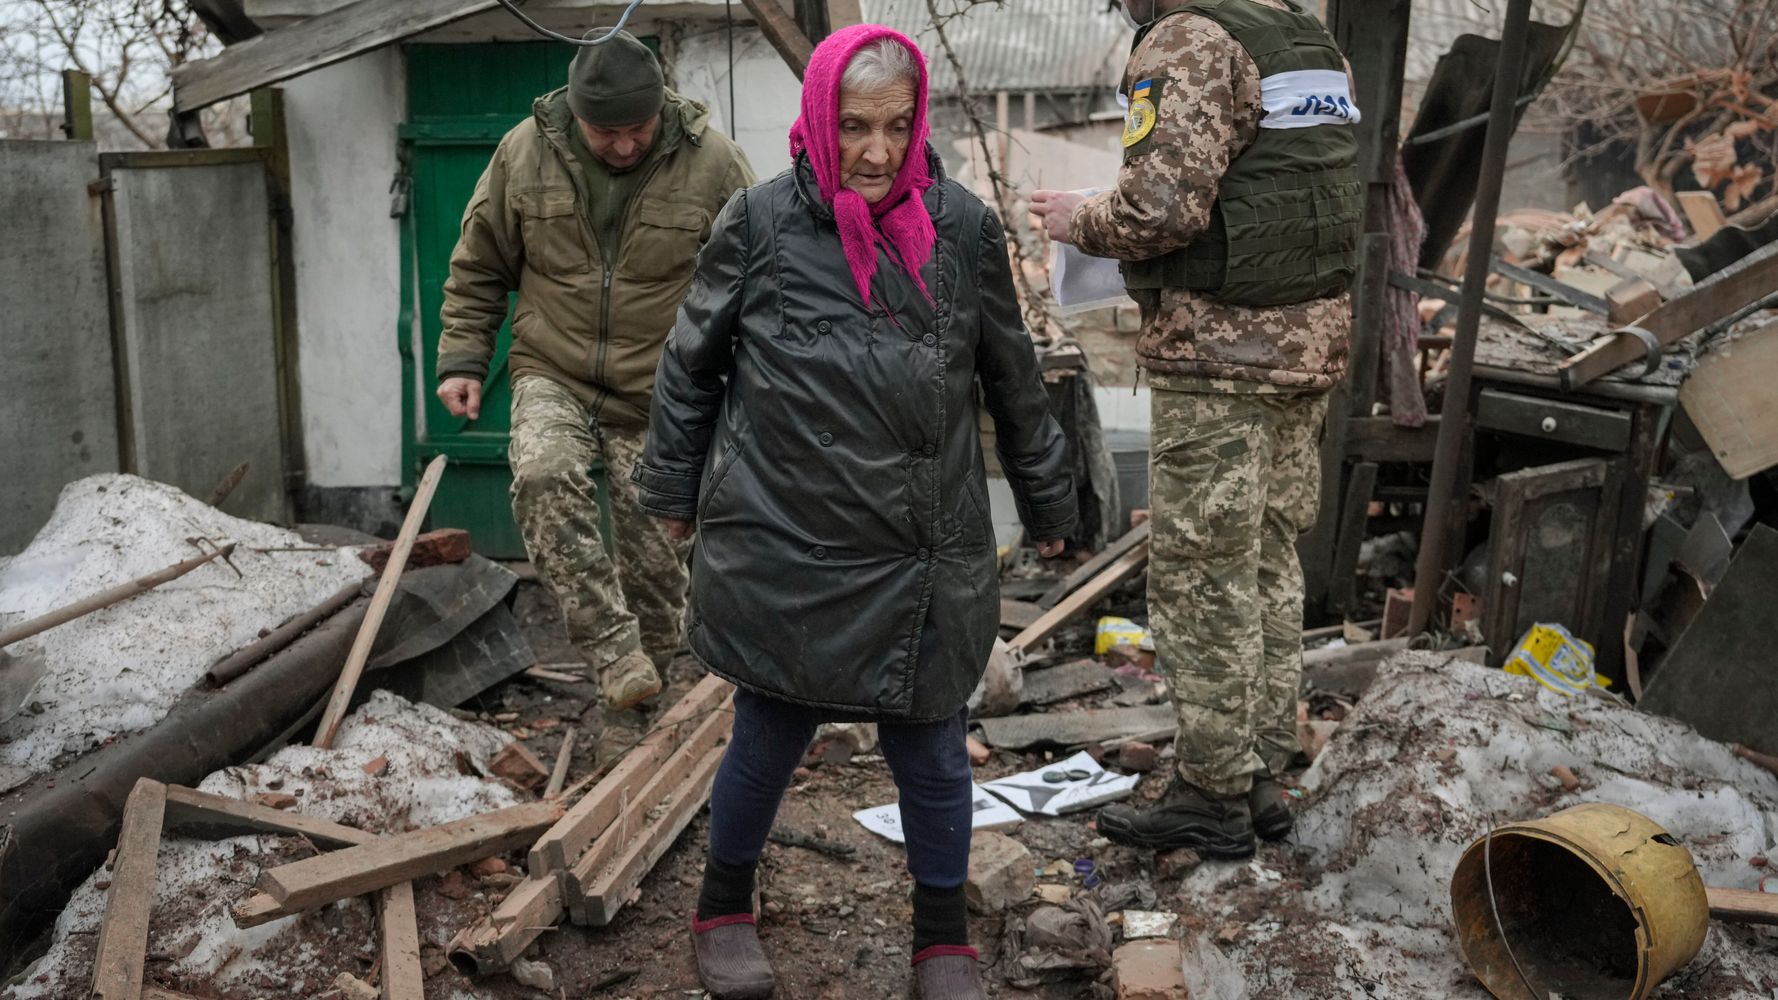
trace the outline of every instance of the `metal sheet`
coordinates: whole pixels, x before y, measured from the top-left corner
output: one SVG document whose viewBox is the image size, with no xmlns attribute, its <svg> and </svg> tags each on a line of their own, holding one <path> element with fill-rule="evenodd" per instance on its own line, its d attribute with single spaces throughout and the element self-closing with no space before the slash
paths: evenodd
<svg viewBox="0 0 1778 1000">
<path fill-rule="evenodd" d="M 87 475 L 118 470 L 115 392 L 100 202 L 87 189 L 99 176 L 97 147 L 91 142 L 0 141 L 0 234 L 0 357 L 5 358 L 6 378 L 0 396 L 0 454 L 5 456 L 6 472 L 0 479 L 0 556 L 23 550 L 47 519 L 64 484 Z"/>
</svg>

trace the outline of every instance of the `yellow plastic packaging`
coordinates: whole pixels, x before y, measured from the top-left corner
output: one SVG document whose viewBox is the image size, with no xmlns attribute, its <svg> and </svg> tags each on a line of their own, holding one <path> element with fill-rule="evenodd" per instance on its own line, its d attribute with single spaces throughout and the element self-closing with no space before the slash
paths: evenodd
<svg viewBox="0 0 1778 1000">
<path fill-rule="evenodd" d="M 1153 650 L 1153 640 L 1148 630 L 1127 618 L 1108 616 L 1098 619 L 1095 643 L 1095 656 L 1102 656 L 1115 647 L 1121 645 L 1140 650 Z"/>
<path fill-rule="evenodd" d="M 1595 651 L 1592 645 L 1575 637 L 1562 625 L 1538 623 L 1532 626 L 1521 640 L 1503 666 L 1504 672 L 1533 678 L 1544 687 L 1568 696 L 1579 695 L 1591 687 L 1609 687 L 1609 680 L 1594 671 Z"/>
</svg>

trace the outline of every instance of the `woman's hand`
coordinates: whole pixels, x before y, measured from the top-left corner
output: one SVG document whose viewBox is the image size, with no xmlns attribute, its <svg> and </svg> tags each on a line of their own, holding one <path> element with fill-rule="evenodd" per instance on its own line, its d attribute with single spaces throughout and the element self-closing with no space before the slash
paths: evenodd
<svg viewBox="0 0 1778 1000">
<path fill-rule="evenodd" d="M 697 530 L 695 521 L 666 518 L 662 519 L 668 536 L 672 541 L 685 541 L 691 539 Z"/>
<path fill-rule="evenodd" d="M 1061 539 L 1037 542 L 1037 551 L 1042 558 L 1052 558 L 1061 554 L 1065 545 L 1065 540 Z"/>
</svg>

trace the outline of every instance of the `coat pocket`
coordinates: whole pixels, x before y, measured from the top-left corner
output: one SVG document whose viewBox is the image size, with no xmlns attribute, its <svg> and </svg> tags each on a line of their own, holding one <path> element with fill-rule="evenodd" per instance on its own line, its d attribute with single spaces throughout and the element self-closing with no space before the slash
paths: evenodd
<svg viewBox="0 0 1778 1000">
<path fill-rule="evenodd" d="M 522 221 L 522 233 L 527 264 L 534 270 L 545 275 L 585 274 L 591 270 L 591 258 L 582 232 L 583 228 L 572 191 L 539 191 L 515 195 L 514 200 Z"/>
<path fill-rule="evenodd" d="M 710 215 L 700 207 L 645 197 L 639 206 L 636 226 L 627 238 L 619 271 L 626 276 L 651 281 L 681 279 L 689 276 L 698 254 L 709 233 Z"/>
</svg>

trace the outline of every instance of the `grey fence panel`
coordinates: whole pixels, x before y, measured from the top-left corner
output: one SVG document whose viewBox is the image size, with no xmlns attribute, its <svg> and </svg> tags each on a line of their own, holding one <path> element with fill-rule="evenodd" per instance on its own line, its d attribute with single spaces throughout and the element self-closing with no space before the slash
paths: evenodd
<svg viewBox="0 0 1778 1000">
<path fill-rule="evenodd" d="M 265 169 L 258 164 L 113 169 L 120 307 L 129 386 L 128 430 L 137 472 L 203 498 L 241 461 L 251 462 L 251 471 L 226 504 L 230 514 L 269 521 L 287 520 L 272 281 L 273 243 Z"/>
<path fill-rule="evenodd" d="M 61 488 L 74 479 L 119 468 L 113 353 L 107 298 L 101 201 L 87 187 L 99 179 L 98 154 L 93 142 L 0 141 L 0 554 L 13 554 L 25 547 L 49 517 Z"/>
</svg>

